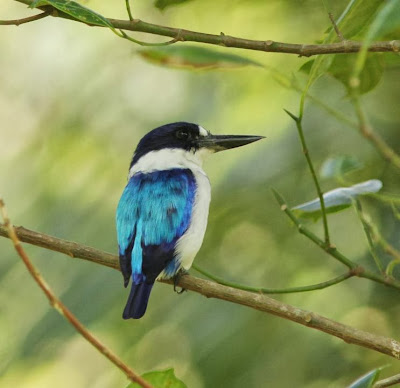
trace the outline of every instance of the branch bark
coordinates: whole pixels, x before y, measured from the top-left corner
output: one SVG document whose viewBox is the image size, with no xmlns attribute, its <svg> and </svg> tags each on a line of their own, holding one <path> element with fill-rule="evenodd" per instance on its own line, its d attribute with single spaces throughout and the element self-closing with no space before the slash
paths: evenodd
<svg viewBox="0 0 400 388">
<path fill-rule="evenodd" d="M 208 297 L 220 299 L 252 308 L 264 312 L 281 317 L 308 327 L 316 329 L 339 338 L 346 342 L 374 350 L 400 360 L 400 342 L 393 339 L 377 335 L 348 326 L 332 320 L 310 311 L 304 310 L 273 299 L 265 295 L 240 290 L 189 275 L 180 276 L 178 285 L 188 290 L 193 291 Z M 60 239 L 20 227 L 15 227 L 15 232 L 21 241 L 66 254 L 72 257 L 80 258 L 119 270 L 118 257 L 109 253 L 94 249 L 88 246 Z M 4 225 L 0 223 L 0 235 L 8 238 L 8 231 Z M 172 284 L 171 280 L 162 282 Z"/>
<path fill-rule="evenodd" d="M 170 37 L 178 41 L 187 41 L 221 46 L 226 47 L 259 51 L 292 54 L 309 57 L 314 55 L 344 53 L 354 53 L 360 51 L 364 42 L 356 41 L 346 41 L 329 44 L 297 44 L 278 42 L 270 40 L 252 40 L 226 35 L 223 32 L 218 35 L 199 32 L 179 28 L 175 28 L 149 23 L 139 19 L 127 20 L 114 19 L 108 18 L 108 21 L 112 24 L 115 29 L 148 33 L 150 34 Z M 400 40 L 374 42 L 369 46 L 368 51 L 373 52 L 400 52 Z M 83 23 L 67 14 L 61 12 L 51 7 L 55 11 L 52 16 L 68 19 Z M 14 0 L 28 5 L 32 4 L 33 0 Z M 43 8 L 48 9 L 49 5 Z"/>
</svg>

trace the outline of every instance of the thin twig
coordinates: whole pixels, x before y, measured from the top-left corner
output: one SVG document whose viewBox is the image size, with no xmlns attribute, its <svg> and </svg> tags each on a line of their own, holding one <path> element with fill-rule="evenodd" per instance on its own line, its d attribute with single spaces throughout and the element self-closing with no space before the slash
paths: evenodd
<svg viewBox="0 0 400 388">
<path fill-rule="evenodd" d="M 400 157 L 385 141 L 379 134 L 375 133 L 373 129 L 368 122 L 366 114 L 361 104 L 357 85 L 352 85 L 354 86 L 351 91 L 351 95 L 353 104 L 358 120 L 358 128 L 361 135 L 371 142 L 371 143 L 381 156 L 390 163 L 397 168 L 400 169 Z"/>
<path fill-rule="evenodd" d="M 324 231 L 324 236 L 325 244 L 328 248 L 330 245 L 330 239 L 328 225 L 325 203 L 320 185 L 307 147 L 302 126 L 302 114 L 298 117 L 293 114 L 285 109 L 285 111 L 295 122 L 298 133 L 301 143 L 303 152 L 307 161 L 318 196 L 320 201 L 321 207 L 323 225 Z M 304 99 L 302 99 L 301 106 L 304 104 Z M 302 108 L 299 110 L 302 111 Z"/>
<path fill-rule="evenodd" d="M 151 43 L 138 40 L 133 38 L 126 34 L 123 30 L 119 30 L 119 31 L 121 35 L 117 34 L 119 36 L 132 42 L 137 44 L 141 46 L 151 47 L 155 47 L 166 46 L 170 45 L 179 41 L 179 39 L 175 38 L 166 42 L 156 43 Z"/>
<path fill-rule="evenodd" d="M 108 18 L 108 21 L 112 24 L 115 29 L 143 32 L 163 36 L 168 36 L 172 38 L 179 36 L 181 41 L 188 41 L 249 50 L 253 50 L 267 52 L 274 52 L 292 54 L 309 57 L 314 55 L 357 52 L 361 49 L 363 42 L 355 41 L 350 41 L 328 44 L 295 44 L 278 42 L 270 40 L 252 40 L 235 37 L 224 34 L 216 35 L 198 32 L 177 28 L 173 28 L 145 22 L 139 19 L 127 20 L 112 19 Z M 372 52 L 398 52 L 400 49 L 400 40 L 394 40 L 390 41 L 375 42 L 370 45 L 368 50 Z M 55 16 L 84 23 L 67 14 L 58 11 Z M 28 5 L 32 4 L 33 0 L 14 0 Z"/>
<path fill-rule="evenodd" d="M 133 17 L 131 11 L 130 3 L 129 0 L 125 0 L 127 12 L 129 17 L 130 21 L 133 21 Z"/>
<path fill-rule="evenodd" d="M 313 328 L 342 339 L 348 343 L 351 343 L 383 353 L 400 360 L 400 342 L 393 339 L 375 335 L 334 321 L 314 313 L 280 302 L 262 294 L 240 290 L 215 283 L 211 281 L 194 277 L 190 275 L 184 275 L 179 278 L 177 285 L 205 296 L 219 299 L 242 305 L 271 314 L 276 315 L 288 320 Z M 64 253 L 70 256 L 87 260 L 113 268 L 119 269 L 118 256 L 76 243 L 67 241 L 19 227 L 13 227 L 20 240 L 52 250 Z M 9 237 L 6 227 L 0 224 L 0 236 Z M 352 271 L 355 276 L 360 276 L 362 268 L 356 266 Z M 168 280 L 162 280 L 163 283 L 173 284 Z M 397 285 L 386 283 L 396 288 L 400 289 Z M 374 281 L 383 282 L 382 278 L 378 278 Z M 331 252 L 340 256 L 340 252 Z M 319 240 L 323 248 L 323 241 Z"/>
<path fill-rule="evenodd" d="M 345 39 L 339 29 L 335 21 L 333 14 L 330 12 L 328 12 L 328 15 L 330 20 L 337 35 L 342 42 L 346 40 Z"/>
<path fill-rule="evenodd" d="M 27 268 L 29 272 L 48 299 L 52 307 L 61 315 L 70 322 L 79 333 L 102 354 L 123 372 L 130 381 L 138 383 L 141 387 L 148 388 L 152 388 L 152 385 L 146 382 L 142 377 L 137 374 L 116 355 L 93 335 L 89 332 L 73 313 L 56 297 L 50 287 L 30 260 L 22 246 L 17 234 L 8 216 L 3 200 L 0 197 L 0 210 L 8 236 L 12 240 L 15 249 Z"/>
<path fill-rule="evenodd" d="M 381 261 L 376 251 L 376 249 L 373 241 L 373 237 L 372 235 L 373 231 L 371 227 L 370 226 L 371 224 L 367 219 L 364 214 L 362 209 L 361 202 L 357 199 L 354 200 L 354 204 L 356 211 L 356 212 L 362 224 L 368 243 L 370 250 L 370 252 L 379 271 L 382 273 L 384 272 L 384 269 Z"/>
<path fill-rule="evenodd" d="M 48 16 L 52 13 L 52 10 L 47 10 L 42 13 L 32 16 L 20 19 L 10 20 L 0 20 L 0 25 L 11 25 L 20 26 L 18 25 L 29 23 L 34 21 L 39 20 Z"/>
<path fill-rule="evenodd" d="M 395 385 L 400 383 L 400 374 L 398 374 L 388 378 L 380 380 L 374 384 L 373 388 L 383 388 Z"/>
<path fill-rule="evenodd" d="M 351 270 L 345 273 L 330 280 L 315 284 L 304 286 L 295 287 L 287 288 L 260 288 L 244 285 L 239 284 L 235 282 L 231 282 L 224 279 L 220 277 L 214 275 L 204 270 L 193 264 L 192 267 L 195 270 L 208 278 L 215 281 L 220 284 L 243 290 L 259 293 L 266 294 L 281 294 L 298 293 L 311 291 L 324 289 L 344 281 L 351 277 L 356 276 Z"/>
<path fill-rule="evenodd" d="M 305 236 L 334 258 L 349 268 L 357 277 L 364 278 L 389 286 L 398 290 L 400 290 L 400 281 L 382 274 L 377 274 L 364 268 L 351 260 L 342 253 L 334 246 L 327 247 L 324 241 L 322 240 L 303 225 L 300 222 L 289 208 L 281 195 L 276 190 L 272 190 L 274 195 L 281 208 L 296 226 L 299 232 Z"/>
</svg>

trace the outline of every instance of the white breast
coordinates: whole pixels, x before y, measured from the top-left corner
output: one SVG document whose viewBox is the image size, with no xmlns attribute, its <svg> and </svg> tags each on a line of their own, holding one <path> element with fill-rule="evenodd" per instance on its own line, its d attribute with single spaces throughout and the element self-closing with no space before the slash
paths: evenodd
<svg viewBox="0 0 400 388">
<path fill-rule="evenodd" d="M 193 171 L 197 184 L 197 188 L 190 226 L 186 233 L 179 239 L 176 245 L 176 251 L 181 267 L 187 270 L 191 267 L 194 259 L 202 244 L 206 229 L 209 210 L 209 206 L 211 197 L 211 190 L 209 180 L 201 168 L 197 171 Z"/>
</svg>

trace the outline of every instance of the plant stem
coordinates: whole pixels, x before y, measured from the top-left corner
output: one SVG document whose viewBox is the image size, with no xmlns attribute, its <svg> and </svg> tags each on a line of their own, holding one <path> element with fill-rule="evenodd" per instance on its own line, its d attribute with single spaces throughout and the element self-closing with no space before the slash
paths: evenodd
<svg viewBox="0 0 400 388">
<path fill-rule="evenodd" d="M 261 288 L 238 284 L 238 283 L 229 281 L 217 276 L 210 273 L 193 264 L 192 267 L 194 269 L 198 272 L 210 279 L 215 281 L 220 284 L 238 289 L 259 293 L 266 294 L 280 294 L 297 293 L 306 292 L 310 291 L 323 289 L 339 283 L 351 277 L 356 275 L 350 271 L 347 272 L 330 280 L 315 284 L 304 286 L 295 287 L 287 288 Z"/>
</svg>

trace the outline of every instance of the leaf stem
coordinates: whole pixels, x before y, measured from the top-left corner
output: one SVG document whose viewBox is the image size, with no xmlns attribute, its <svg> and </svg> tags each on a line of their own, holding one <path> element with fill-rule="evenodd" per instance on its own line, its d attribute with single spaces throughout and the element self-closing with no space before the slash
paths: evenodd
<svg viewBox="0 0 400 388">
<path fill-rule="evenodd" d="M 372 235 L 373 233 L 373 228 L 371 227 L 371 223 L 367 220 L 362 210 L 361 202 L 357 199 L 355 198 L 353 202 L 357 214 L 362 224 L 368 243 L 370 251 L 370 252 L 379 271 L 382 273 L 384 272 L 383 266 L 381 261 L 377 254 Z"/>
<path fill-rule="evenodd" d="M 298 133 L 301 143 L 303 152 L 307 161 L 318 196 L 320 201 L 325 240 L 325 244 L 328 248 L 330 245 L 330 239 L 328 225 L 327 217 L 324 198 L 311 158 L 306 143 L 302 126 L 302 118 L 305 94 L 303 94 L 301 99 L 300 110 L 300 114 L 298 118 L 290 112 L 285 109 L 285 112 L 295 121 Z"/>
<path fill-rule="evenodd" d="M 330 280 L 315 284 L 304 286 L 295 287 L 287 288 L 261 288 L 244 285 L 229 281 L 208 272 L 194 264 L 191 267 L 201 274 L 212 280 L 220 284 L 239 289 L 252 292 L 266 294 L 280 294 L 297 293 L 306 292 L 310 291 L 323 289 L 339 283 L 351 277 L 356 275 L 350 271 L 347 272 Z"/>
<path fill-rule="evenodd" d="M 131 11 L 130 3 L 129 0 L 125 0 L 126 7 L 130 22 L 131 21 L 133 21 L 133 17 Z"/>
</svg>

